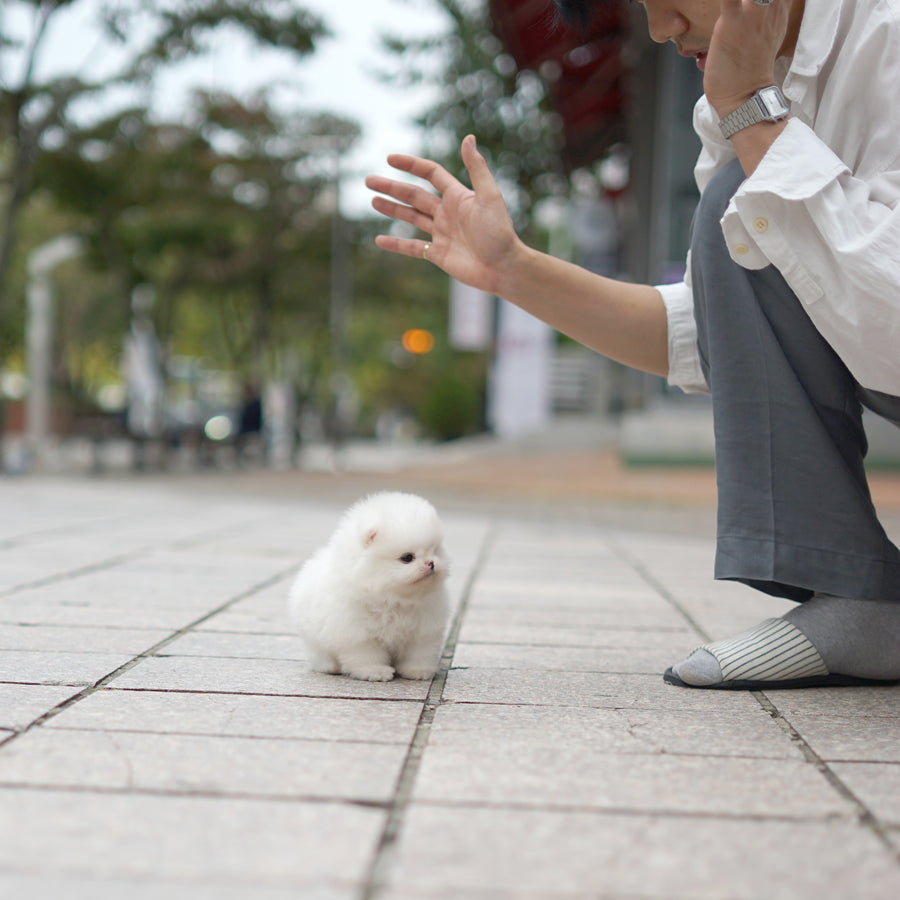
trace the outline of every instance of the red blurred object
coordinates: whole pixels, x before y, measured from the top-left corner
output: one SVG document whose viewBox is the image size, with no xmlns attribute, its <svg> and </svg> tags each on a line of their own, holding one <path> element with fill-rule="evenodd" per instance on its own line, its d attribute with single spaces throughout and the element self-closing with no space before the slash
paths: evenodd
<svg viewBox="0 0 900 900">
<path fill-rule="evenodd" d="M 490 5 L 495 31 L 520 69 L 530 69 L 539 72 L 547 87 L 552 106 L 562 119 L 564 134 L 563 160 L 569 171 L 599 159 L 612 144 L 625 139 L 626 119 L 626 71 L 622 59 L 622 51 L 627 32 L 628 16 L 623 5 L 616 3 L 598 5 L 586 28 L 568 25 L 560 20 L 553 0 L 491 0 Z"/>
</svg>

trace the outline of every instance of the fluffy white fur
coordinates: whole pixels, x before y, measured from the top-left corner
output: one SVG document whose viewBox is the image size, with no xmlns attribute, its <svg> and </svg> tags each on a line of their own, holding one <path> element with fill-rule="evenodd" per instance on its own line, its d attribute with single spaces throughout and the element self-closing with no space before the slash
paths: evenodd
<svg viewBox="0 0 900 900">
<path fill-rule="evenodd" d="M 288 609 L 305 644 L 313 670 L 371 681 L 390 681 L 395 674 L 408 679 L 428 679 L 435 673 L 439 662 L 449 611 L 445 583 L 448 567 L 443 548 L 443 530 L 434 506 L 419 496 L 395 492 L 383 492 L 369 496 L 348 509 L 329 541 L 304 564 L 291 587 Z"/>
</svg>

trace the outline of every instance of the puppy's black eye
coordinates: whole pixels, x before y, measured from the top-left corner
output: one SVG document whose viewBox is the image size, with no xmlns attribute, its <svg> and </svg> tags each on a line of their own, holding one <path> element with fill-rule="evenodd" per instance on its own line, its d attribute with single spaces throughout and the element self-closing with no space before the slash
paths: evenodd
<svg viewBox="0 0 900 900">
<path fill-rule="evenodd" d="M 405 564 L 409 564 L 413 562 L 416 556 L 412 553 L 407 553 L 399 558 L 401 562 Z"/>
</svg>

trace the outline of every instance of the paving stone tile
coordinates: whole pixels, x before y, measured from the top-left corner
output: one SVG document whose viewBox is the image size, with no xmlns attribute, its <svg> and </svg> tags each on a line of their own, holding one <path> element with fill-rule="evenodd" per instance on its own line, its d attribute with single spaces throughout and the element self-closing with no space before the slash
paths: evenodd
<svg viewBox="0 0 900 900">
<path fill-rule="evenodd" d="M 52 576 L 58 576 L 91 567 L 112 564 L 124 554 L 135 550 L 137 545 L 133 542 L 113 542 L 105 534 L 103 540 L 65 536 L 48 539 L 37 544 L 20 543 L 0 551 L 0 560 L 7 554 L 15 558 L 15 568 L 21 573 L 34 573 L 27 580 L 45 579 Z"/>
<path fill-rule="evenodd" d="M 195 629 L 179 637 L 160 651 L 160 656 L 193 656 L 234 657 L 248 659 L 274 659 L 306 661 L 307 657 L 301 639 L 295 634 L 283 635 L 217 631 Z"/>
<path fill-rule="evenodd" d="M 827 760 L 868 761 L 900 763 L 900 723 L 896 718 L 856 716 L 852 717 L 792 715 L 789 719 L 790 723 L 809 744 L 818 755 Z"/>
<path fill-rule="evenodd" d="M 108 608 L 128 608 L 138 605 L 153 605 L 156 609 L 201 610 L 212 609 L 246 593 L 266 581 L 285 566 L 270 562 L 252 567 L 236 567 L 223 571 L 193 570 L 189 569 L 181 571 L 173 566 L 170 559 L 165 557 L 91 573 L 69 582 L 57 590 L 66 596 L 90 599 Z"/>
<path fill-rule="evenodd" d="M 551 573 L 543 577 L 531 574 L 521 578 L 490 576 L 480 571 L 471 594 L 473 606 L 522 609 L 536 608 L 557 609 L 577 609 L 589 612 L 594 608 L 624 606 L 637 610 L 648 607 L 664 609 L 670 605 L 660 594 L 645 582 L 634 577 L 614 579 L 598 583 L 585 576 L 560 577 Z"/>
<path fill-rule="evenodd" d="M 409 744 L 422 711 L 422 701 L 384 702 L 380 700 L 263 696 L 102 689 L 84 698 L 48 722 L 45 727 L 190 734 Z"/>
<path fill-rule="evenodd" d="M 236 553 L 218 554 L 209 553 L 204 547 L 189 542 L 173 550 L 155 549 L 128 559 L 114 569 L 103 570 L 93 575 L 96 582 L 115 592 L 117 583 L 131 584 L 144 583 L 164 600 L 164 584 L 168 582 L 186 591 L 189 598 L 214 590 L 225 590 L 232 595 L 242 594 L 260 584 L 276 577 L 286 577 L 296 564 L 293 558 L 287 558 Z M 170 596 L 170 602 L 178 599 Z"/>
<path fill-rule="evenodd" d="M 226 632 L 241 632 L 254 634 L 297 635 L 285 614 L 283 603 L 270 609 L 242 604 L 238 607 L 231 607 L 219 613 L 202 623 L 204 628 L 209 631 L 216 630 Z"/>
<path fill-rule="evenodd" d="M 896 852 L 900 857 L 900 826 L 894 826 L 885 831 L 885 838 L 892 844 Z"/>
<path fill-rule="evenodd" d="M 605 629 L 609 628 L 667 630 L 676 630 L 687 634 L 691 633 L 684 618 L 672 608 L 637 608 L 633 609 L 611 606 L 593 606 L 587 610 L 560 607 L 524 607 L 511 612 L 504 608 L 480 607 L 468 607 L 466 622 L 473 627 L 484 625 L 544 628 L 549 633 L 560 627 L 573 627 L 585 630 Z"/>
<path fill-rule="evenodd" d="M 872 687 L 842 687 L 799 690 L 765 691 L 766 695 L 779 711 L 786 716 L 807 715 L 827 715 L 857 717 L 884 717 L 896 719 L 900 718 L 900 685 Z"/>
<path fill-rule="evenodd" d="M 705 713 L 711 710 L 751 711 L 759 703 L 746 692 L 713 692 L 684 689 L 663 683 L 662 675 L 623 674 L 483 669 L 464 669 L 450 671 L 443 693 L 443 699 L 454 702 L 616 708 L 679 709 Z"/>
<path fill-rule="evenodd" d="M 596 897 L 727 900 L 843 900 L 862 896 L 869 900 L 893 900 L 900 891 L 900 866 L 874 835 L 847 822 L 765 822 L 671 816 L 609 815 L 526 809 L 457 808 L 435 805 L 413 804 L 403 830 L 391 883 L 393 890 L 430 891 L 441 897 L 469 897 L 469 890 L 493 891 L 502 896 L 521 896 L 588 893 Z"/>
<path fill-rule="evenodd" d="M 91 685 L 134 658 L 132 654 L 87 653 L 65 652 L 47 652 L 16 650 L 0 653 L 0 681 L 7 682 L 53 685 L 65 685 L 82 686 Z"/>
<path fill-rule="evenodd" d="M 221 798 L 141 795 L 0 788 L 0 870 L 8 875 L 79 878 L 199 882 L 207 889 L 219 886 L 252 894 L 258 888 L 324 889 L 359 884 L 386 819 L 383 810 L 347 803 L 298 803 Z"/>
<path fill-rule="evenodd" d="M 234 887 L 222 884 L 207 885 L 194 883 L 180 883 L 157 879 L 139 880 L 44 877 L 39 875 L 5 875 L 0 872 L 0 896 L 23 898 L 30 900 L 114 900 L 229 900 L 247 900 L 252 894 L 252 900 L 298 900 L 298 889 L 290 887 L 263 887 L 257 884 Z M 356 900 L 360 890 L 354 886 L 320 885 L 303 889 L 303 900 Z"/>
<path fill-rule="evenodd" d="M 473 888 L 465 890 L 465 900 L 597 900 L 597 892 L 542 890 L 535 891 L 523 887 L 510 891 L 497 890 L 492 888 Z M 454 900 L 461 896 L 455 889 L 444 889 L 438 886 L 427 888 L 399 885 L 390 887 L 379 893 L 380 900 Z M 615 895 L 603 892 L 603 900 L 635 900 L 635 895 Z"/>
<path fill-rule="evenodd" d="M 51 686 L 28 684 L 0 683 L 0 727 L 16 730 L 20 730 L 79 691 L 75 688 L 67 686 Z"/>
<path fill-rule="evenodd" d="M 569 707 L 520 706 L 450 703 L 438 707 L 431 727 L 428 747 L 458 751 L 470 750 L 477 757 L 476 749 L 487 741 L 506 750 L 516 759 L 522 747 L 577 747 L 599 753 L 665 754 L 748 758 L 761 757 L 799 761 L 804 758 L 798 746 L 761 707 L 737 713 L 709 709 L 702 717 L 691 711 Z"/>
<path fill-rule="evenodd" d="M 634 623 L 618 626 L 591 626 L 574 622 L 567 624 L 556 622 L 523 623 L 517 620 L 506 622 L 488 619 L 467 612 L 458 637 L 461 643 L 505 644 L 533 645 L 538 646 L 613 647 L 624 648 L 635 647 L 667 649 L 676 654 L 683 655 L 701 644 L 701 640 L 687 627 L 635 627 Z"/>
<path fill-rule="evenodd" d="M 518 623 L 567 625 L 581 622 L 586 627 L 647 627 L 684 629 L 690 627 L 686 620 L 667 602 L 655 596 L 643 595 L 573 596 L 568 594 L 556 596 L 554 602 L 540 602 L 521 595 L 503 594 L 483 598 L 469 596 L 469 611 L 481 621 L 514 624 Z M 544 599 L 555 590 L 551 586 L 543 586 Z"/>
<path fill-rule="evenodd" d="M 113 605 L 106 604 L 103 599 L 79 596 L 71 599 L 48 598 L 48 588 L 40 591 L 28 592 L 0 600 L 0 621 L 9 624 L 88 627 L 115 627 L 128 629 L 176 631 L 191 624 L 207 611 L 207 607 L 187 608 L 160 608 L 152 603 L 137 603 Z"/>
<path fill-rule="evenodd" d="M 727 816 L 815 817 L 852 816 L 854 808 L 831 788 L 815 767 L 802 760 L 725 757 L 603 752 L 591 747 L 518 743 L 514 747 L 482 738 L 472 738 L 465 747 L 429 744 L 415 789 L 416 800 L 502 806 L 541 806 L 652 813 L 681 813 Z"/>
<path fill-rule="evenodd" d="M 862 763 L 838 762 L 829 766 L 849 788 L 875 815 L 881 822 L 889 826 L 900 829 L 900 763 Z"/>
<path fill-rule="evenodd" d="M 10 558 L 9 552 L 0 554 L 0 616 L 2 616 L 4 604 L 8 597 L 19 590 L 27 589 L 29 585 L 42 581 L 54 574 L 54 570 L 48 568 L 47 564 L 39 560 L 28 561 Z"/>
<path fill-rule="evenodd" d="M 148 649 L 173 633 L 165 629 L 145 629 L 74 627 L 51 625 L 13 625 L 0 623 L 0 650 L 59 651 L 122 653 L 136 655 Z"/>
<path fill-rule="evenodd" d="M 0 784 L 11 786 L 106 789 L 265 796 L 274 798 L 311 797 L 379 802 L 389 799 L 407 751 L 405 745 L 286 740 L 193 735 L 63 730 L 35 729 L 0 747 Z"/>
<path fill-rule="evenodd" d="M 521 609 L 528 607 L 544 607 L 578 609 L 587 609 L 605 606 L 626 607 L 635 609 L 651 607 L 660 609 L 668 606 L 668 602 L 656 591 L 641 580 L 621 578 L 611 583 L 598 584 L 581 581 L 567 582 L 563 591 L 548 590 L 548 584 L 542 581 L 518 581 L 514 582 L 486 579 L 480 574 L 472 590 L 470 602 L 472 606 Z"/>
<path fill-rule="evenodd" d="M 365 682 L 347 677 L 326 675 L 309 671 L 304 664 L 292 661 L 170 656 L 147 658 L 115 680 L 113 687 L 158 690 L 266 694 L 300 696 L 350 697 L 396 699 L 425 699 L 430 682 L 395 679 L 390 682 Z"/>
<path fill-rule="evenodd" d="M 654 648 L 637 648 L 599 647 L 592 648 L 547 646 L 543 647 L 509 644 L 483 644 L 466 643 L 457 645 L 453 659 L 453 668 L 552 670 L 563 671 L 637 673 L 652 674 L 662 672 L 671 662 L 671 651 Z"/>
</svg>

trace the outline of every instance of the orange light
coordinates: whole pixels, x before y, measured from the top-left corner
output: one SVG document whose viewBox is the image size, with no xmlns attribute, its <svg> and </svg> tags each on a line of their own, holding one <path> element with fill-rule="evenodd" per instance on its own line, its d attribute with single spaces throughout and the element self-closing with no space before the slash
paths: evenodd
<svg viewBox="0 0 900 900">
<path fill-rule="evenodd" d="M 424 329 L 409 329 L 403 333 L 401 341 L 404 349 L 411 354 L 421 355 L 429 353 L 434 348 L 435 342 L 434 336 L 428 331 Z"/>
</svg>

